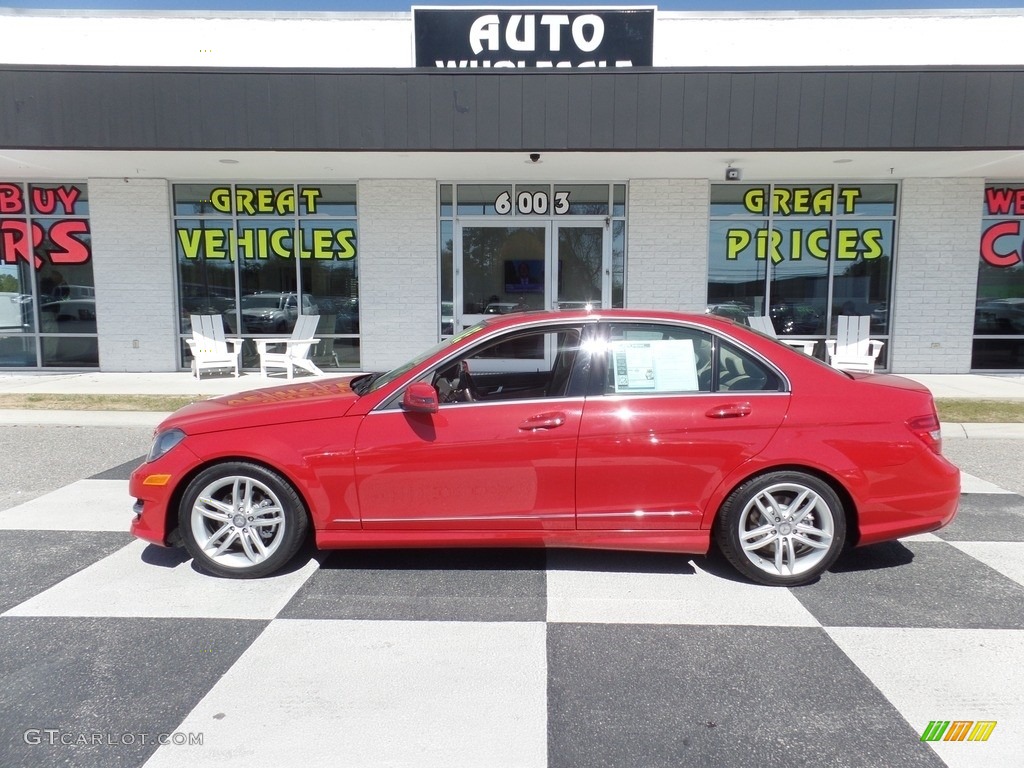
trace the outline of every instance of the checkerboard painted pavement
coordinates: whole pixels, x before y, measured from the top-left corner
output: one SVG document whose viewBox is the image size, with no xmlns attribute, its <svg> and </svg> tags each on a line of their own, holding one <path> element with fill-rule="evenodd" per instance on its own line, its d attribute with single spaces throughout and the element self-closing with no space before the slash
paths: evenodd
<svg viewBox="0 0 1024 768">
<path fill-rule="evenodd" d="M 1024 499 L 967 476 L 959 518 L 942 532 L 848 553 L 815 585 L 794 589 L 767 588 L 740 581 L 719 558 L 578 551 L 447 550 L 304 553 L 287 573 L 259 581 L 220 580 L 199 574 L 179 551 L 152 547 L 128 537 L 127 465 L 0 512 L 0 766 L 396 766 L 437 767 L 544 766 L 1024 766 Z M 924 741 L 920 737 L 931 721 L 996 721 L 988 741 Z"/>
</svg>

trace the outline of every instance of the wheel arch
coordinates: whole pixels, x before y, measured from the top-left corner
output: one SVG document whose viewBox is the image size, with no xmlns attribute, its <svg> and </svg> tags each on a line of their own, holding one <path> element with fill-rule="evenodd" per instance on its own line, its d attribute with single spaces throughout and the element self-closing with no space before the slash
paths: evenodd
<svg viewBox="0 0 1024 768">
<path fill-rule="evenodd" d="M 718 527 L 722 507 L 738 488 L 751 481 L 763 476 L 779 472 L 797 472 L 809 475 L 825 483 L 836 493 L 843 507 L 846 529 L 845 547 L 856 546 L 858 537 L 858 509 L 852 494 L 845 484 L 833 474 L 813 466 L 794 462 L 758 467 L 755 471 L 731 477 L 718 488 L 708 509 L 709 517 L 703 527 L 713 530 Z"/>
<path fill-rule="evenodd" d="M 178 522 L 178 511 L 183 498 L 192 481 L 203 472 L 218 465 L 230 463 L 244 463 L 257 466 L 278 476 L 291 488 L 300 501 L 311 532 L 315 529 L 309 501 L 301 486 L 289 472 L 260 459 L 242 455 L 228 455 L 212 458 L 198 464 L 183 475 L 170 494 L 165 512 L 166 538 L 173 546 L 182 546 L 182 540 Z"/>
</svg>

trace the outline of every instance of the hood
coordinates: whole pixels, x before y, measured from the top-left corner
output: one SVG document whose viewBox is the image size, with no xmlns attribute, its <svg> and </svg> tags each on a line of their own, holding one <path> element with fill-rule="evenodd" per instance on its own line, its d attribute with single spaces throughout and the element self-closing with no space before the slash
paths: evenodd
<svg viewBox="0 0 1024 768">
<path fill-rule="evenodd" d="M 338 417 L 344 416 L 358 398 L 350 386 L 350 377 L 298 383 L 222 396 L 194 403 L 179 409 L 160 424 L 159 431 L 175 427 L 192 434 Z"/>
</svg>

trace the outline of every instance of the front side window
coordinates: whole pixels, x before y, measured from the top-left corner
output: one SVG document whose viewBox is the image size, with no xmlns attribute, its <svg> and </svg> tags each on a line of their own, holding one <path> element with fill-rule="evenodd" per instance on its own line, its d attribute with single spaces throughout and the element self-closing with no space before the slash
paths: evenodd
<svg viewBox="0 0 1024 768">
<path fill-rule="evenodd" d="M 512 332 L 489 341 L 442 365 L 430 375 L 428 380 L 438 391 L 441 404 L 499 402 L 515 400 L 577 396 L 584 394 L 588 373 L 581 356 L 581 329 L 577 326 Z"/>
<path fill-rule="evenodd" d="M 244 337 L 243 361 L 246 366 L 259 365 L 253 338 L 290 335 L 300 314 L 319 316 L 315 337 L 321 339 L 310 355 L 319 367 L 351 369 L 359 367 L 359 312 L 356 201 L 355 184 L 311 185 L 245 183 L 241 184 L 180 184 L 174 186 L 174 238 L 176 243 L 180 330 L 183 342 L 191 330 L 190 319 L 193 314 L 221 314 L 228 332 Z M 188 366 L 188 352 L 182 343 L 183 365 Z"/>
<path fill-rule="evenodd" d="M 99 365 L 95 291 L 87 185 L 80 183 L 32 183 L 0 181 L 0 367 L 15 368 L 95 368 Z"/>
</svg>

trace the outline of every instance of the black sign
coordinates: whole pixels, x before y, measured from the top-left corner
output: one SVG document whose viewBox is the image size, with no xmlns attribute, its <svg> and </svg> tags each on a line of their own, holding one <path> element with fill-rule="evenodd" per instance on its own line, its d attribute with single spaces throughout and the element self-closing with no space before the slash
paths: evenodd
<svg viewBox="0 0 1024 768">
<path fill-rule="evenodd" d="M 417 67 L 444 68 L 500 69 L 652 66 L 653 39 L 654 9 L 600 10 L 545 8 L 517 9 L 413 9 Z"/>
</svg>

